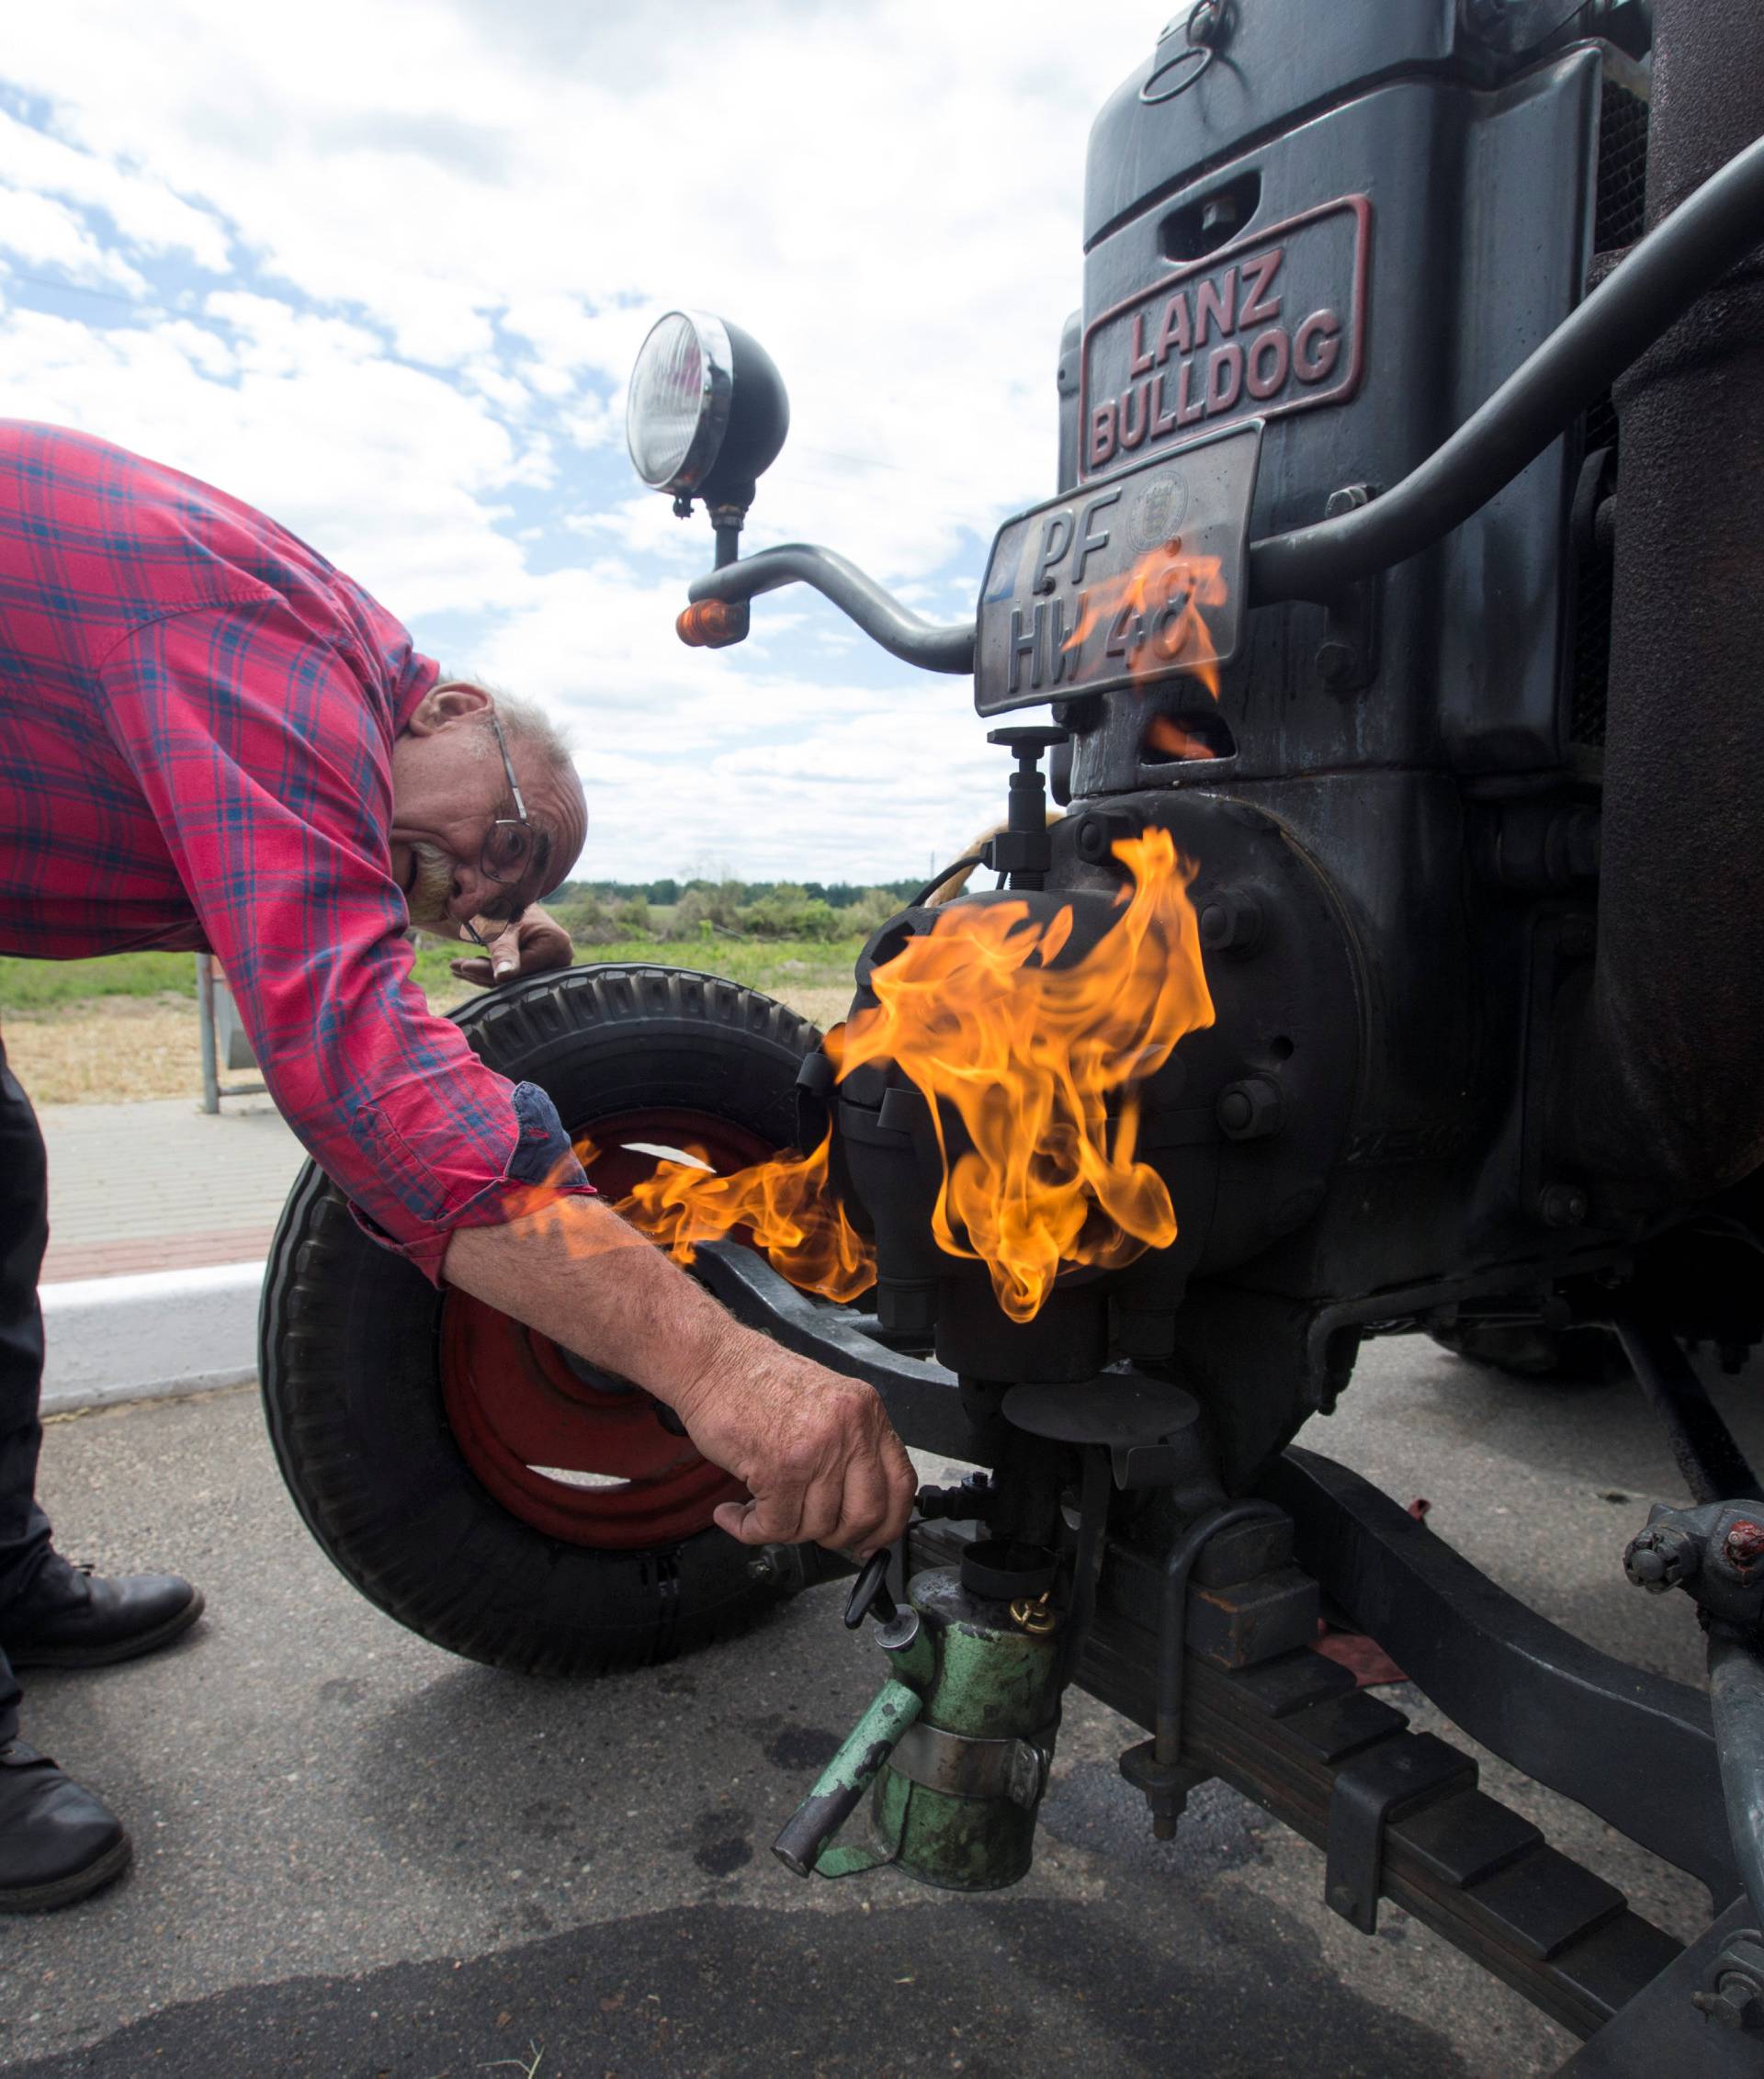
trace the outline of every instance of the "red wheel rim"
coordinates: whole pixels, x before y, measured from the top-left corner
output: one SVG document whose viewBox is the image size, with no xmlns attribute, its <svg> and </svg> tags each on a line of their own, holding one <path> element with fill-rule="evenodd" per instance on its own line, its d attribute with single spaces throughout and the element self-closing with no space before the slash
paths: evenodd
<svg viewBox="0 0 1764 2079">
<path fill-rule="evenodd" d="M 660 1403 L 635 1388 L 596 1375 L 549 1339 L 455 1289 L 445 1296 L 440 1332 L 441 1379 L 447 1415 L 466 1462 L 489 1492 L 514 1515 L 551 1538 L 583 1546 L 632 1551 L 677 1542 L 707 1529 L 718 1503 L 746 1498 L 741 1484 L 662 1425 Z M 616 1203 L 668 1153 L 694 1151 L 720 1174 L 763 1160 L 776 1151 L 752 1133 L 699 1111 L 654 1108 L 597 1121 L 584 1131 L 594 1148 L 587 1173 L 605 1198 Z"/>
</svg>

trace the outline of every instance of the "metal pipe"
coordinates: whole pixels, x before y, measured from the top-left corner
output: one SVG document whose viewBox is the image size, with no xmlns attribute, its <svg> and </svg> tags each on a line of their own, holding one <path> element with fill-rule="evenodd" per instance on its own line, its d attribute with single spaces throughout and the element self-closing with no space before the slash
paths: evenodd
<svg viewBox="0 0 1764 2079">
<path fill-rule="evenodd" d="M 850 560 L 835 552 L 811 544 L 786 544 L 758 552 L 699 577 L 689 588 L 688 598 L 694 604 L 709 599 L 734 604 L 793 582 L 805 582 L 821 593 L 890 654 L 919 668 L 963 675 L 973 670 L 976 628 L 973 623 L 936 627 L 908 610 Z"/>
<path fill-rule="evenodd" d="M 216 1031 L 216 1013 L 212 955 L 202 953 L 196 955 L 198 988 L 198 1014 L 202 1085 L 202 1110 L 210 1116 L 220 1113 L 220 1093 Z"/>
<path fill-rule="evenodd" d="M 1351 513 L 1256 542 L 1250 551 L 1250 603 L 1256 606 L 1289 599 L 1326 600 L 1346 585 L 1425 551 L 1483 505 L 1542 452 L 1710 287 L 1764 240 L 1764 138 L 1730 159 L 1632 251 L 1457 432 L 1396 486 Z"/>
<path fill-rule="evenodd" d="M 1710 1696 L 1727 1820 L 1736 1855 L 1753 1910 L 1764 1926 L 1764 1663 L 1757 1650 L 1724 1630 L 1714 1630 L 1709 1642 Z"/>
</svg>

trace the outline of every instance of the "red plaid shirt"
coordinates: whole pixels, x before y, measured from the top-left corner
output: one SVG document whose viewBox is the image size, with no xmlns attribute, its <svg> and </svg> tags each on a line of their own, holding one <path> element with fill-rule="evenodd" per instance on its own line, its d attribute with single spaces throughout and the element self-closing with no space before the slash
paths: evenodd
<svg viewBox="0 0 1764 2079">
<path fill-rule="evenodd" d="M 566 1189 L 586 1190 L 550 1100 L 487 1068 L 454 1024 L 431 1015 L 413 980 L 405 898 L 390 871 L 391 744 L 438 672 L 397 621 L 320 556 L 261 514 L 189 478 L 63 428 L 0 422 L 0 952 L 66 959 L 141 947 L 210 949 L 220 958 L 272 1096 L 305 1146 L 382 1238 L 435 1279 L 452 1229 L 509 1219 L 561 1163 Z"/>
</svg>

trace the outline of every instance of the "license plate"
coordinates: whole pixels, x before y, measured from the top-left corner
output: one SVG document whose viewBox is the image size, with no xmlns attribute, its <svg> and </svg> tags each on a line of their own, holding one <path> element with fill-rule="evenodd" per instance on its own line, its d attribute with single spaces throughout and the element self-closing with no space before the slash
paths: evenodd
<svg viewBox="0 0 1764 2079">
<path fill-rule="evenodd" d="M 1151 458 L 1130 470 L 1031 509 L 1005 523 L 995 541 L 980 601 L 976 644 L 976 707 L 985 717 L 1039 703 L 1115 690 L 1179 671 L 1204 671 L 1231 661 L 1240 643 L 1247 584 L 1248 536 L 1262 429 L 1255 422 Z"/>
<path fill-rule="evenodd" d="M 1157 283 L 1101 314 L 1086 330 L 1080 358 L 1080 476 L 1090 477 L 1121 469 L 1136 456 L 1250 418 L 1265 419 L 1347 400 L 1359 386 L 1363 358 L 1371 204 L 1359 195 L 1322 204 L 1161 277 Z"/>
</svg>

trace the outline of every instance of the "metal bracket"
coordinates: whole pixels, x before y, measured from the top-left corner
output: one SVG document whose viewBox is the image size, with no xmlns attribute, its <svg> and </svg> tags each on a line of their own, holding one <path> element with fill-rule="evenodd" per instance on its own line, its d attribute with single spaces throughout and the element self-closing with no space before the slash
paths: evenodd
<svg viewBox="0 0 1764 2079">
<path fill-rule="evenodd" d="M 977 1738 L 953 1734 L 920 1720 L 898 1743 L 888 1765 L 895 1774 L 932 1791 L 977 1799 L 1008 1799 L 1028 1811 L 1035 1808 L 1045 1790 L 1056 1728 L 1049 1727 L 1031 1740 L 1016 1738 Z"/>
<path fill-rule="evenodd" d="M 1298 1561 L 1352 1621 L 1375 1638 L 1456 1726 L 1537 1780 L 1582 1804 L 1638 1844 L 1696 1876 L 1718 1895 L 1731 1896 L 1740 1886 L 1724 1803 L 1708 1698 L 1600 1653 L 1522 1605 L 1357 1474 L 1295 1446 L 1272 1463 L 1261 1486 L 1295 1520 Z"/>
<path fill-rule="evenodd" d="M 1389 1822 L 1439 1798 L 1477 1786 L 1478 1771 L 1476 1762 L 1430 1734 L 1420 1734 L 1402 1741 L 1389 1740 L 1338 1769 L 1330 1799 L 1326 1852 L 1326 1899 L 1329 1907 L 1368 1936 L 1376 1931 L 1385 1826 Z"/>
</svg>

